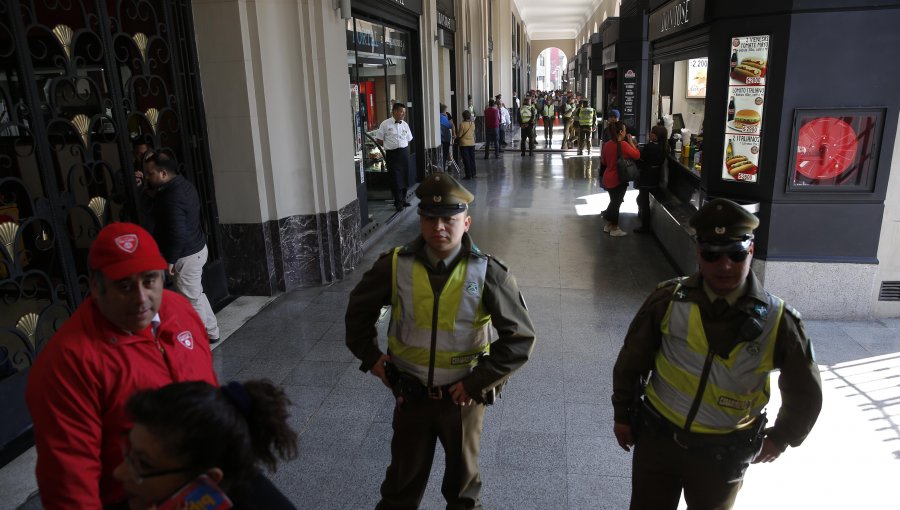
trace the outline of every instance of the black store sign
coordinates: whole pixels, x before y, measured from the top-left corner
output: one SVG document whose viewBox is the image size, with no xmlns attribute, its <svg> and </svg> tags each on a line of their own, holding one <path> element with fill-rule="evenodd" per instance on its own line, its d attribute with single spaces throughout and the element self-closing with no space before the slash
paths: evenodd
<svg viewBox="0 0 900 510">
<path fill-rule="evenodd" d="M 706 0 L 673 0 L 650 15 L 649 22 L 649 40 L 653 41 L 660 38 L 669 36 L 703 23 L 705 18 Z"/>
<path fill-rule="evenodd" d="M 423 5 L 422 0 L 388 0 L 392 3 L 400 6 L 404 8 L 413 12 L 418 15 L 421 15 L 423 11 Z"/>
<path fill-rule="evenodd" d="M 454 7 L 453 0 L 438 0 L 437 5 L 437 26 L 452 32 L 455 32 L 456 28 L 456 24 L 454 14 Z"/>
<path fill-rule="evenodd" d="M 637 78 L 636 71 L 632 69 L 627 69 L 624 74 L 623 81 L 624 94 L 623 105 L 623 119 L 631 119 L 631 125 L 633 125 L 633 120 L 635 117 L 635 104 L 637 89 Z"/>
</svg>

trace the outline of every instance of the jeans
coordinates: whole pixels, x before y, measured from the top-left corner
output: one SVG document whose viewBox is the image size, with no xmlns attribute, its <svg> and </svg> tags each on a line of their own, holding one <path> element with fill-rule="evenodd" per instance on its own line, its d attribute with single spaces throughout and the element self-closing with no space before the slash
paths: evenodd
<svg viewBox="0 0 900 510">
<path fill-rule="evenodd" d="M 610 198 L 610 203 L 604 216 L 611 224 L 617 225 L 619 221 L 619 211 L 622 204 L 628 187 L 628 183 L 623 183 L 616 187 L 608 190 Z"/>
<path fill-rule="evenodd" d="M 499 159 L 499 128 L 486 128 L 485 158 L 488 158 L 490 146 L 493 144 L 494 146 L 495 157 Z"/>
</svg>

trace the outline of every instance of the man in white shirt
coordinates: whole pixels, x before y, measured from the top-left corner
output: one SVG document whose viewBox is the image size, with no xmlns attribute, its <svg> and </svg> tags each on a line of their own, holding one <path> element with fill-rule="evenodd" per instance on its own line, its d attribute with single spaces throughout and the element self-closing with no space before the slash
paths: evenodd
<svg viewBox="0 0 900 510">
<path fill-rule="evenodd" d="M 413 138 L 410 127 L 404 120 L 406 113 L 406 106 L 401 102 L 394 102 L 392 109 L 392 117 L 382 122 L 375 134 L 376 141 L 384 146 L 385 154 L 385 161 L 389 177 L 395 207 L 398 212 L 411 204 L 406 201 L 408 182 L 408 160 L 409 154 L 408 147 Z"/>
<path fill-rule="evenodd" d="M 506 134 L 511 122 L 510 114 L 509 110 L 505 107 L 505 103 L 498 101 L 499 108 L 500 112 L 500 140 L 501 150 L 507 146 L 506 137 L 505 139 Z"/>
</svg>

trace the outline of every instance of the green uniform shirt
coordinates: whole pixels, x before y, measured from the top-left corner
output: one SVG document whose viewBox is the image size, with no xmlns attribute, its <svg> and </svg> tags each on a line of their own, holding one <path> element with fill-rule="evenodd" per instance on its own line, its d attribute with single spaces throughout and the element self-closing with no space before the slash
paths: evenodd
<svg viewBox="0 0 900 510">
<path fill-rule="evenodd" d="M 822 406 L 822 386 L 818 367 L 814 360 L 812 345 L 805 332 L 802 322 L 794 310 L 786 305 L 776 339 L 774 356 L 775 368 L 781 370 L 779 382 L 782 398 L 782 404 L 769 437 L 782 448 L 786 445 L 799 446 L 809 433 L 817 418 Z M 637 378 L 653 369 L 656 354 L 661 344 L 660 325 L 672 299 L 673 285 L 664 285 L 651 294 L 638 311 L 631 323 L 613 370 L 613 396 L 614 418 L 617 423 L 628 423 L 628 408 L 632 402 Z M 695 274 L 681 282 L 688 299 L 699 306 L 704 329 L 711 349 L 716 352 L 728 352 L 740 327 L 758 304 L 766 304 L 765 290 L 752 272 L 748 276 L 747 290 L 723 316 L 714 318 L 713 307 L 704 290 L 701 275 Z"/>
<path fill-rule="evenodd" d="M 500 383 L 528 360 L 535 344 L 535 331 L 523 298 L 519 290 L 515 279 L 501 262 L 488 255 L 489 259 L 482 298 L 482 303 L 499 335 L 498 339 L 492 342 L 490 355 L 482 358 L 472 372 L 462 380 L 466 392 L 477 400 L 488 390 Z M 346 345 L 361 362 L 360 370 L 368 371 L 383 353 L 378 346 L 376 325 L 383 307 L 391 305 L 392 252 L 388 251 L 379 258 L 351 293 L 345 317 Z M 473 250 L 479 250 L 464 233 L 460 252 L 444 273 L 438 273 L 427 257 L 424 239 L 420 236 L 402 249 L 416 254 L 428 271 L 432 287 L 437 293 L 443 288 L 452 267 Z"/>
</svg>

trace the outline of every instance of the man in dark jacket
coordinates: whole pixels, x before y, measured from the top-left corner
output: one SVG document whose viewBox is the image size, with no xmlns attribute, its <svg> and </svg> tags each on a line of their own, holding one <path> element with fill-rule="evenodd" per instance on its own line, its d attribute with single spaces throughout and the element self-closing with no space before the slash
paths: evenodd
<svg viewBox="0 0 900 510">
<path fill-rule="evenodd" d="M 153 234 L 168 265 L 168 273 L 172 278 L 176 290 L 187 297 L 205 325 L 210 343 L 219 341 L 219 330 L 216 318 L 202 287 L 202 272 L 208 256 L 206 238 L 201 225 L 200 203 L 197 191 L 193 184 L 177 172 L 177 163 L 163 154 L 155 154 L 145 160 L 146 182 L 154 197 L 154 225 Z"/>
</svg>

